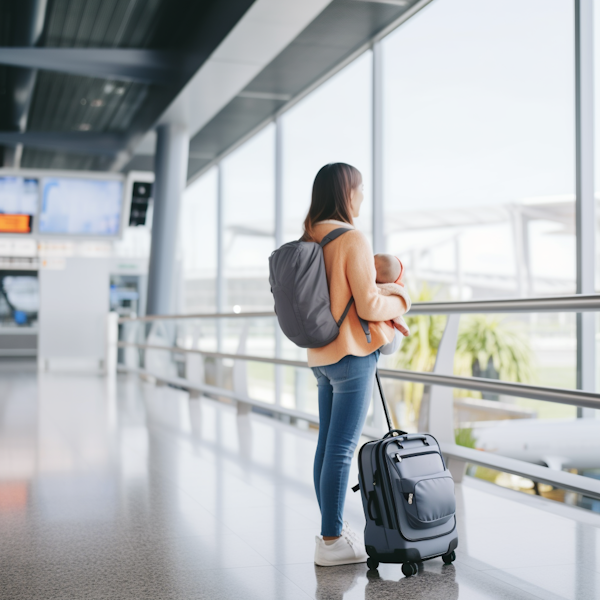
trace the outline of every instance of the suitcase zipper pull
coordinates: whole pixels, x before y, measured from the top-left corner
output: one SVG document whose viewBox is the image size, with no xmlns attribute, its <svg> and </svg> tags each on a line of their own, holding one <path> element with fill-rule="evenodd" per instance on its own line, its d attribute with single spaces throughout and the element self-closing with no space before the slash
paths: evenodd
<svg viewBox="0 0 600 600">
<path fill-rule="evenodd" d="M 413 502 L 413 493 L 409 493 L 408 500 L 408 504 L 412 504 Z"/>
</svg>

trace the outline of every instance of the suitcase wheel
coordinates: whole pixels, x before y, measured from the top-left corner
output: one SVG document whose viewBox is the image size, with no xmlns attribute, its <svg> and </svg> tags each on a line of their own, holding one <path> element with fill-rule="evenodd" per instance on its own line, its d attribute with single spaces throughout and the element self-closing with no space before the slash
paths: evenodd
<svg viewBox="0 0 600 600">
<path fill-rule="evenodd" d="M 408 563 L 403 563 L 402 567 L 402 571 L 405 576 L 409 577 L 416 574 L 418 570 L 417 565 L 414 563 L 406 562 Z"/>
<path fill-rule="evenodd" d="M 367 565 L 370 570 L 376 570 L 380 564 L 378 560 L 370 556 L 367 560 Z"/>
<path fill-rule="evenodd" d="M 447 565 L 451 564 L 456 558 L 456 556 L 455 551 L 451 551 L 451 552 L 442 556 L 443 562 Z"/>
</svg>

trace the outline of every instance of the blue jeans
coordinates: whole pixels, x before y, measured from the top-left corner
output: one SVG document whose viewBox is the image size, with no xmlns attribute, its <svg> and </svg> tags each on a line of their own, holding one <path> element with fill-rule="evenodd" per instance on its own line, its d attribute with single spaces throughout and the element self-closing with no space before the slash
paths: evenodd
<svg viewBox="0 0 600 600">
<path fill-rule="evenodd" d="M 317 380 L 319 408 L 319 433 L 314 465 L 314 484 L 322 516 L 321 535 L 329 537 L 341 536 L 343 524 L 343 512 L 351 461 L 364 424 L 372 395 L 374 376 L 379 355 L 379 350 L 365 357 L 346 356 L 337 363 L 312 369 Z"/>
</svg>

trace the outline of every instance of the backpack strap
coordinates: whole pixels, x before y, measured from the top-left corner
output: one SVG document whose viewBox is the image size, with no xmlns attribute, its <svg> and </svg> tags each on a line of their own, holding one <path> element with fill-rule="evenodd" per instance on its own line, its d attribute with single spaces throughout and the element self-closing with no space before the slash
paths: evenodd
<svg viewBox="0 0 600 600">
<path fill-rule="evenodd" d="M 354 229 L 347 227 L 342 227 L 333 230 L 325 236 L 319 244 L 323 249 L 329 242 L 333 241 L 345 233 Z"/>
<path fill-rule="evenodd" d="M 369 324 L 368 322 L 360 317 L 358 317 L 364 333 L 366 337 L 369 344 L 371 343 L 371 334 Z"/>
<path fill-rule="evenodd" d="M 352 297 L 351 297 L 341 317 L 338 321 L 337 324 L 340 328 L 347 315 L 351 307 L 354 302 L 354 298 Z"/>
<path fill-rule="evenodd" d="M 365 335 L 369 344 L 371 343 L 371 335 L 370 330 L 369 323 L 360 317 L 358 317 L 362 328 Z M 351 297 L 341 317 L 336 324 L 340 327 L 345 319 L 351 307 L 354 302 L 354 298 Z"/>
</svg>

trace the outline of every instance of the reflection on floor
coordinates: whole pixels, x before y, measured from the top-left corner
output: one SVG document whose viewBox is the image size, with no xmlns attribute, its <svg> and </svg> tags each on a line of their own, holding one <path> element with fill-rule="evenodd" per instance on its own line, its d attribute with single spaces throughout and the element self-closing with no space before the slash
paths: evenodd
<svg viewBox="0 0 600 600">
<path fill-rule="evenodd" d="M 330 569 L 314 567 L 312 558 L 319 517 L 310 477 L 316 435 L 257 416 L 237 417 L 234 408 L 208 400 L 190 400 L 185 392 L 149 384 L 127 375 L 112 383 L 92 376 L 47 374 L 7 367 L 0 371 L 0 596 L 2 600 L 191 599 L 371 599 L 408 598 L 414 600 L 564 598 L 580 600 L 600 598 L 600 516 L 472 480 L 458 487 L 460 542 L 455 565 L 445 567 L 440 559 L 426 562 L 417 577 L 404 579 L 398 565 L 382 565 L 377 573 L 368 573 L 365 564 Z M 348 493 L 347 518 L 358 531 L 364 522 L 358 496 Z"/>
</svg>

